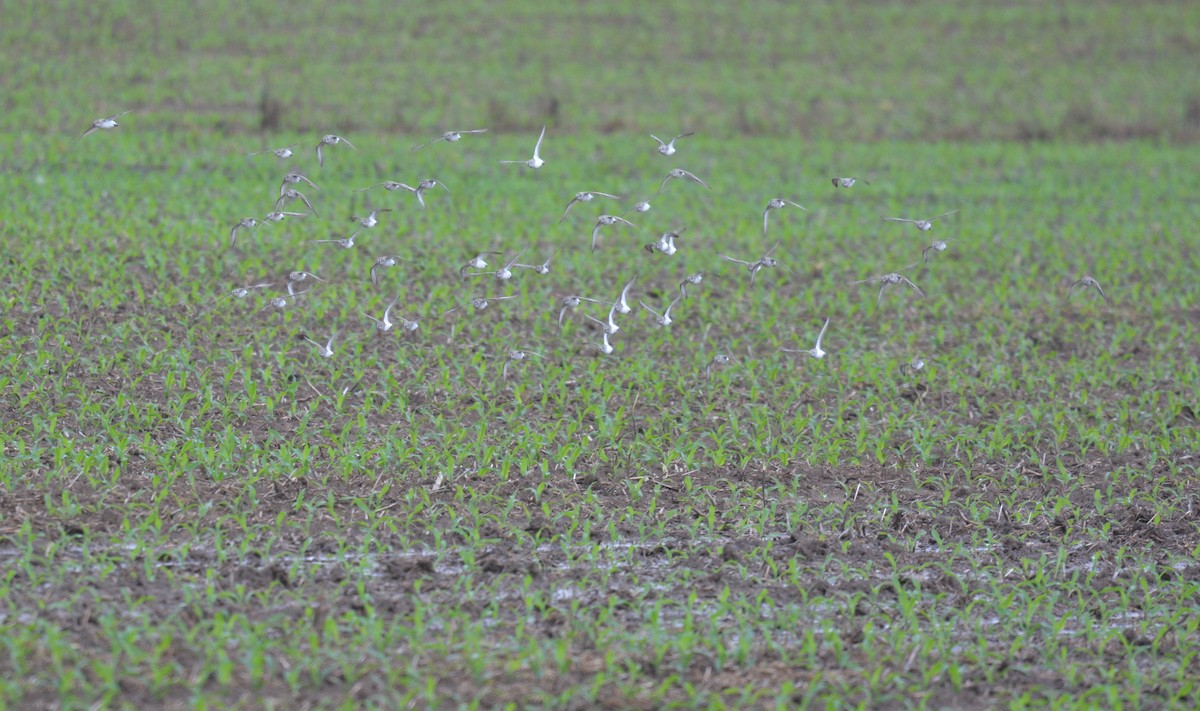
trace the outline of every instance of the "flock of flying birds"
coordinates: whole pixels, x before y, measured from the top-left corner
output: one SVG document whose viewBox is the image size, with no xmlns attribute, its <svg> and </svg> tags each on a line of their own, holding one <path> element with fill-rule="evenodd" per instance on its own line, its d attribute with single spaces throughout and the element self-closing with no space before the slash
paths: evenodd
<svg viewBox="0 0 1200 711">
<path fill-rule="evenodd" d="M 262 218 L 248 217 L 238 220 L 230 230 L 230 245 L 235 246 L 240 232 L 256 230 L 260 226 L 318 213 L 300 187 L 319 189 L 312 180 L 294 170 L 283 177 L 273 210 Z M 610 339 L 621 330 L 616 317 L 632 313 L 631 291 L 637 280 L 636 276 L 625 284 L 615 299 L 599 299 L 573 294 L 561 298 L 558 322 L 586 302 L 607 309 L 602 319 L 587 313 L 583 316 L 600 326 L 601 342 L 591 344 L 606 356 L 615 350 Z M 487 251 L 476 254 L 457 270 L 461 279 L 489 276 L 506 283 L 521 269 L 547 274 L 557 250 L 543 262 L 535 264 L 518 263 L 522 253 L 506 258 L 500 267 L 489 272 L 487 258 L 502 256 L 499 252 Z M 603 227 L 634 226 L 624 215 L 650 212 L 652 203 L 674 179 L 710 188 L 704 180 L 683 168 L 671 168 L 653 195 L 636 203 L 622 214 L 600 214 L 592 228 L 591 249 L 598 247 Z M 922 298 L 926 294 L 903 272 L 930 259 L 930 254 L 948 249 L 947 239 L 933 239 L 923 250 L 921 259 L 897 271 L 876 275 L 850 284 L 878 283 L 877 304 L 891 286 L 905 286 Z M 395 297 L 379 316 L 363 313 L 378 332 L 418 330 L 422 320 L 445 317 L 461 308 L 457 306 L 439 315 L 409 318 L 392 314 L 400 296 Z M 678 285 L 678 295 L 659 310 L 641 300 L 637 302 L 663 328 L 673 324 L 672 311 L 687 295 L 687 287 L 696 286 L 713 273 L 701 271 L 686 276 Z M 259 312 L 275 310 L 280 313 L 309 289 L 297 290 L 297 284 L 325 280 L 307 271 L 293 271 L 287 276 L 286 293 L 269 298 Z M 438 188 L 449 191 L 438 179 L 422 179 L 414 186 L 390 180 L 356 190 L 361 193 L 380 187 L 390 192 L 407 191 L 414 195 L 421 208 L 425 208 L 425 192 Z M 358 235 L 379 225 L 379 216 L 391 208 L 378 208 L 350 219 L 358 227 L 349 236 L 312 241 L 351 249 Z M 783 265 L 773 254 L 779 243 L 751 261 L 720 253 L 720 259 L 746 268 L 751 286 L 761 271 Z M 621 196 L 597 191 L 579 191 L 567 202 L 559 222 L 565 221 L 574 206 L 600 199 L 619 201 Z M 657 241 L 644 245 L 646 252 L 675 255 L 681 230 L 664 232 Z M 543 125 L 530 158 L 499 161 L 538 170 L 546 163 L 540 154 L 547 130 Z M 911 224 L 922 233 L 932 231 L 935 221 L 959 212 L 955 209 L 929 218 L 883 217 L 886 221 Z M 318 165 L 323 167 L 327 149 L 342 145 L 357 150 L 346 138 L 328 133 L 314 146 Z M 806 210 L 801 204 L 785 198 L 769 199 L 763 211 L 763 237 L 768 231 L 771 212 L 787 208 Z M 412 150 L 420 150 L 438 142 L 456 143 L 469 135 L 485 133 L 487 129 L 450 130 Z M 821 360 L 827 353 L 821 345 L 831 320 L 826 318 L 811 349 L 780 349 L 789 353 L 802 353 Z M 397 265 L 402 258 L 386 254 L 374 259 L 368 275 L 372 284 L 378 285 L 381 270 Z M 695 135 L 687 131 L 665 141 L 651 134 L 658 153 L 665 157 L 676 155 L 678 140 Z M 1078 289 L 1095 289 L 1109 306 L 1112 302 L 1096 279 L 1084 275 L 1069 285 L 1068 296 Z M 94 120 L 78 141 L 98 131 L 118 128 L 118 120 L 132 111 Z M 532 351 L 515 349 L 508 352 L 501 374 L 506 380 L 511 364 L 542 355 Z M 275 285 L 272 281 L 234 288 L 221 297 L 242 298 Z M 282 161 L 292 158 L 299 143 L 256 152 L 249 156 L 271 155 Z M 336 333 L 323 343 L 304 337 L 323 358 L 333 358 Z M 509 295 L 472 298 L 470 306 L 480 312 L 492 303 L 517 298 Z M 705 364 L 705 376 L 710 378 L 714 366 L 732 364 L 734 357 L 720 352 Z M 847 189 L 867 180 L 855 177 L 835 177 L 831 179 L 833 187 Z M 901 372 L 922 370 L 925 362 L 919 355 L 901 366 Z M 304 204 L 306 212 L 283 209 L 296 203 Z"/>
</svg>

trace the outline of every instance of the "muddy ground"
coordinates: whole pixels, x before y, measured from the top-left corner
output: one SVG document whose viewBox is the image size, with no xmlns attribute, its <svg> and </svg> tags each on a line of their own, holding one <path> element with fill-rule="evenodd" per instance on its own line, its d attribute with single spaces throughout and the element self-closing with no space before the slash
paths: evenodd
<svg viewBox="0 0 1200 711">
<path fill-rule="evenodd" d="M 1008 570 L 1013 586 L 1022 584 L 1023 561 L 1066 554 L 1063 580 L 1084 569 L 1095 573 L 1095 605 L 1102 605 L 1111 587 L 1174 586 L 1200 582 L 1200 565 L 1179 565 L 1200 546 L 1200 508 L 1186 505 L 1174 518 L 1157 517 L 1149 506 L 1129 505 L 1099 520 L 1084 514 L 1097 486 L 1112 486 L 1103 473 L 1137 461 L 1094 458 L 1075 462 L 1070 480 L 1054 479 L 1017 494 L 1015 504 L 981 525 L 956 503 L 940 507 L 941 494 L 915 486 L 910 474 L 878 468 L 847 470 L 808 468 L 692 471 L 693 482 L 719 492 L 735 483 L 765 487 L 795 479 L 799 495 L 818 502 L 848 504 L 843 521 L 825 517 L 756 535 L 720 530 L 702 540 L 689 540 L 686 521 L 666 522 L 666 535 L 646 541 L 633 529 L 618 532 L 631 551 L 597 589 L 593 570 L 581 565 L 557 543 L 567 524 L 529 510 L 477 534 L 483 542 L 467 557 L 455 552 L 469 543 L 457 529 L 444 531 L 440 551 L 431 532 L 407 530 L 405 540 L 374 537 L 372 573 L 361 582 L 383 618 L 411 615 L 417 602 L 482 614 L 490 602 L 463 588 L 464 575 L 478 581 L 470 590 L 486 589 L 512 600 L 507 618 L 495 621 L 499 644 L 526 610 L 519 602 L 525 580 L 560 604 L 544 611 L 525 631 L 552 640 L 571 624 L 571 601 L 587 606 L 613 604 L 627 616 L 631 630 L 643 623 L 640 608 L 656 597 L 679 599 L 692 592 L 702 602 L 716 600 L 723 590 L 751 599 L 765 590 L 778 605 L 821 598 L 853 604 L 829 609 L 828 616 L 848 640 L 862 640 L 864 623 L 886 621 L 897 583 L 928 598 L 930 609 L 964 608 L 996 582 L 977 577 L 957 551 L 973 550 L 980 570 Z M 244 508 L 235 483 L 182 486 L 166 493 L 173 505 L 163 507 L 167 545 L 145 552 L 111 551 L 116 569 L 102 576 L 86 570 L 33 590 L 23 584 L 23 570 L 6 565 L 12 599 L 7 615 L 27 623 L 35 618 L 59 630 L 82 656 L 112 654 L 98 621 L 107 614 L 120 618 L 131 594 L 144 601 L 140 609 L 187 627 L 215 611 L 196 604 L 177 581 L 203 578 L 264 593 L 235 612 L 254 619 L 292 619 L 301 630 L 344 615 L 367 614 L 340 563 L 314 564 L 302 578 L 290 573 L 298 556 L 318 557 L 361 545 L 367 520 L 390 517 L 394 509 L 364 512 L 359 504 L 388 483 L 399 507 L 407 487 L 402 474 L 374 481 L 325 480 L 314 493 L 312 478 L 300 476 L 265 484 L 258 489 L 251 521 L 267 522 L 294 514 L 297 497 L 319 494 L 334 506 L 320 509 L 307 528 L 312 540 L 278 538 L 265 554 L 221 560 L 192 534 L 224 526 L 226 513 Z M 71 541 L 90 540 L 93 553 L 115 537 L 151 491 L 144 475 L 130 474 L 103 493 L 77 481 L 66 483 L 84 507 L 68 520 L 47 513 L 46 492 L 30 488 L 0 494 L 6 557 L 14 561 L 21 530 L 32 530 L 41 565 L 70 567 L 81 556 Z M 483 688 L 450 662 L 428 668 L 446 699 L 479 699 L 486 708 L 508 702 L 526 705 L 543 693 L 588 682 L 605 650 L 600 646 L 574 649 L 570 673 L 536 676 L 517 670 L 497 671 Z M 1058 691 L 1080 693 L 1089 675 L 1072 685 L 1054 671 L 1041 671 L 1037 650 L 1026 646 L 999 671 L 967 679 L 958 690 L 944 677 L 926 685 L 924 700 L 931 705 L 966 708 L 1003 702 L 1031 690 L 1048 698 Z M 682 680 L 700 689 L 777 688 L 784 680 L 801 686 L 819 671 L 852 679 L 866 673 L 826 650 L 822 670 L 798 668 L 764 652 L 750 666 L 720 665 L 698 654 L 683 667 Z M 250 685 L 241 667 L 220 694 L 230 705 L 254 706 L 271 699 L 300 707 L 389 697 L 386 672 L 368 670 L 356 679 L 325 678 L 314 696 L 299 698 L 279 679 Z M 617 477 L 553 480 L 542 498 L 551 510 L 569 508 L 586 489 L 614 513 L 632 505 L 628 486 Z M 130 677 L 120 681 L 121 699 L 140 708 L 186 706 L 190 690 L 151 694 L 143 680 Z M 1122 664 L 1132 649 L 1144 656 L 1151 645 L 1145 634 L 1130 627 L 1128 647 L 1078 650 L 1080 665 Z M 499 486 L 465 475 L 457 482 L 533 505 L 531 489 L 518 479 Z M 663 510 L 694 502 L 670 476 L 653 479 Z M 448 524 L 465 505 L 451 485 L 430 493 Z M 205 661 L 196 654 L 175 657 L 179 677 L 213 686 L 215 679 L 199 679 Z M 1036 504 L 1061 495 L 1076 503 L 1061 517 L 1027 516 Z M 25 708 L 55 708 L 59 698 L 52 683 L 24 699 Z M 772 576 L 767 559 L 800 568 L 799 586 Z M 1168 638 L 1155 646 L 1153 664 L 1170 664 L 1181 646 Z M 681 673 L 672 665 L 657 671 L 654 659 L 629 659 L 651 679 Z M 653 702 L 601 694 L 599 706 L 653 708 Z M 1192 497 L 1194 478 L 1171 492 L 1126 492 L 1132 495 Z M 147 578 L 145 556 L 175 573 Z M 830 558 L 856 573 L 840 578 L 828 574 Z M 606 546 L 612 537 L 601 516 L 592 529 Z M 902 676 L 907 661 L 898 656 L 880 662 Z M 1132 569 L 1121 560 L 1155 560 L 1158 569 Z M 932 572 L 950 556 L 963 574 Z M 955 499 L 989 494 L 981 476 L 982 491 L 954 491 Z M 894 499 L 900 504 L 880 518 L 880 503 Z M 912 575 L 891 576 L 894 564 Z M 1107 541 L 1094 536 L 1101 528 L 1110 531 Z"/>
</svg>

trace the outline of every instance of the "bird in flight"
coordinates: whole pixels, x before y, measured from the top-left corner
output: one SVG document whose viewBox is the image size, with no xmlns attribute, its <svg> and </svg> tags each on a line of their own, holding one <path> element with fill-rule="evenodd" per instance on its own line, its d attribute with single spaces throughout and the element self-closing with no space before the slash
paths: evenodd
<svg viewBox="0 0 1200 711">
<path fill-rule="evenodd" d="M 390 312 L 400 298 L 398 294 L 386 308 L 381 319 L 378 319 L 364 312 L 362 314 L 374 323 L 377 330 L 381 332 L 385 332 L 389 330 L 395 325 L 390 319 Z"/>
<path fill-rule="evenodd" d="M 656 322 L 661 326 L 669 326 L 673 321 L 670 315 L 671 309 L 677 305 L 684 296 L 680 295 L 675 297 L 661 314 L 642 301 L 638 301 L 640 305 L 656 317 Z"/>
<path fill-rule="evenodd" d="M 856 182 L 860 181 L 867 185 L 870 185 L 869 181 L 861 178 L 851 177 L 835 177 L 830 180 L 835 187 L 846 188 L 850 188 L 854 186 Z"/>
<path fill-rule="evenodd" d="M 789 349 L 783 348 L 781 351 L 791 353 L 805 353 L 815 359 L 822 359 L 826 354 L 821 345 L 823 337 L 831 320 L 826 318 L 823 326 L 818 335 L 815 346 L 811 349 L 803 350 Z"/>
<path fill-rule="evenodd" d="M 222 296 L 218 300 L 230 297 L 239 298 L 239 299 L 244 298 L 253 291 L 269 287 L 273 284 L 269 283 L 262 283 L 249 286 L 234 288 Z"/>
<path fill-rule="evenodd" d="M 468 276 L 465 271 L 469 268 L 477 270 L 485 270 L 489 263 L 483 258 L 486 256 L 503 254 L 497 250 L 481 252 L 461 266 L 459 269 L 459 275 L 464 278 Z"/>
<path fill-rule="evenodd" d="M 414 147 L 410 150 L 416 151 L 440 141 L 444 141 L 451 143 L 461 140 L 464 135 L 485 133 L 489 129 L 473 129 L 469 130 L 461 130 L 447 131 L 437 138 Z"/>
<path fill-rule="evenodd" d="M 541 275 L 547 275 L 550 271 L 550 263 L 559 250 L 555 249 L 552 253 L 543 263 L 534 265 L 518 264 L 512 265 L 517 268 L 523 268 L 530 269 Z"/>
<path fill-rule="evenodd" d="M 680 230 L 664 232 L 660 237 L 658 241 L 644 245 L 644 249 L 651 254 L 657 251 L 669 256 L 674 255 L 678 250 L 674 241 L 680 237 L 680 233 L 684 228 L 678 229 Z"/>
<path fill-rule="evenodd" d="M 511 362 L 518 361 L 523 361 L 529 356 L 535 356 L 539 358 L 544 358 L 541 354 L 530 351 L 518 350 L 513 350 L 508 353 L 502 371 L 502 379 L 506 379 L 508 375 L 508 369 Z"/>
<path fill-rule="evenodd" d="M 597 347 L 603 355 L 609 355 L 614 352 L 614 348 L 609 340 L 609 332 L 605 330 L 602 334 L 602 343 L 597 344 L 595 343 L 590 343 L 589 345 Z"/>
<path fill-rule="evenodd" d="M 319 216 L 305 195 L 299 191 L 292 188 L 284 188 L 281 193 L 275 204 L 275 210 L 279 210 L 286 202 L 291 201 L 298 200 L 302 201 L 314 216 Z"/>
<path fill-rule="evenodd" d="M 559 222 L 561 223 L 575 204 L 581 202 L 590 202 L 598 197 L 602 197 L 612 199 L 622 199 L 618 196 L 596 191 L 584 191 L 577 193 L 568 203 Z"/>
<path fill-rule="evenodd" d="M 423 179 L 418 182 L 416 187 L 403 186 L 412 192 L 423 209 L 425 209 L 426 205 L 423 196 L 426 191 L 439 186 L 449 193 L 449 189 L 442 183 L 435 179 Z"/>
<path fill-rule="evenodd" d="M 716 354 L 712 360 L 705 366 L 705 373 L 707 379 L 711 380 L 711 374 L 712 368 L 716 365 L 726 365 L 734 361 L 733 357 L 726 354 Z"/>
<path fill-rule="evenodd" d="M 627 282 L 622 289 L 615 305 L 615 312 L 625 314 L 631 313 L 632 309 L 628 302 L 628 295 L 631 288 L 638 278 L 634 277 Z"/>
<path fill-rule="evenodd" d="M 274 308 L 278 310 L 282 320 L 283 316 L 283 311 L 288 305 L 290 299 L 294 301 L 300 295 L 307 292 L 299 292 L 297 293 L 274 297 L 270 299 L 259 311 L 260 313 L 269 309 Z"/>
<path fill-rule="evenodd" d="M 304 217 L 309 213 L 303 213 L 287 211 L 275 211 L 267 214 L 260 222 L 261 225 L 267 225 L 273 223 L 278 223 L 283 221 L 288 217 Z"/>
<path fill-rule="evenodd" d="M 919 231 L 928 231 L 932 229 L 934 221 L 941 218 L 957 213 L 960 210 L 953 210 L 931 218 L 925 219 L 914 219 L 890 217 L 883 217 L 885 221 L 901 222 L 914 224 Z"/>
<path fill-rule="evenodd" d="M 1107 296 L 1098 281 L 1094 278 L 1090 276 L 1084 276 L 1071 284 L 1068 290 L 1068 297 L 1078 288 L 1084 289 L 1093 288 L 1098 292 L 1109 306 L 1113 304 Z"/>
<path fill-rule="evenodd" d="M 332 347 L 336 335 L 335 331 L 329 338 L 326 344 L 323 345 L 305 336 L 304 339 L 317 348 L 317 351 L 320 356 L 324 358 L 331 358 L 334 354 Z"/>
<path fill-rule="evenodd" d="M 505 160 L 499 161 L 503 164 L 523 164 L 532 169 L 539 169 L 545 162 L 540 156 L 540 150 L 547 126 L 543 126 L 537 142 L 534 147 L 533 158 L 526 160 Z"/>
<path fill-rule="evenodd" d="M 599 235 L 599 231 L 602 226 L 609 226 L 621 223 L 633 227 L 637 226 L 621 217 L 612 215 L 600 215 L 597 219 L 592 232 L 591 249 L 594 252 L 596 248 Z"/>
<path fill-rule="evenodd" d="M 519 252 L 499 269 L 491 272 L 478 272 L 464 275 L 471 277 L 489 275 L 495 276 L 498 280 L 507 280 L 512 278 L 513 274 L 512 269 L 516 264 L 522 252 Z"/>
<path fill-rule="evenodd" d="M 303 282 L 307 279 L 310 278 L 322 282 L 326 281 L 316 275 L 306 271 L 297 270 L 290 273 L 287 282 L 287 292 L 294 297 L 297 293 L 294 288 L 294 284 Z"/>
<path fill-rule="evenodd" d="M 355 192 L 361 192 L 370 190 L 377 187 L 383 187 L 388 191 L 398 191 L 403 190 L 412 192 L 423 209 L 426 207 L 423 197 L 424 192 L 436 186 L 440 186 L 448 192 L 450 192 L 446 186 L 435 179 L 422 179 L 415 188 L 407 184 L 395 181 L 387 181 L 365 188 L 356 189 Z"/>
<path fill-rule="evenodd" d="M 703 279 L 707 276 L 720 276 L 709 272 L 702 271 L 687 275 L 679 284 L 680 293 L 682 297 L 687 298 L 686 287 L 690 285 L 696 286 L 702 283 Z"/>
<path fill-rule="evenodd" d="M 410 332 L 414 332 L 418 330 L 422 320 L 431 319 L 429 320 L 442 318 L 458 310 L 460 308 L 456 306 L 440 314 L 436 314 L 427 316 L 418 316 L 411 320 L 407 319 L 403 317 L 399 317 L 400 326 L 404 330 Z"/>
<path fill-rule="evenodd" d="M 695 132 L 688 132 L 677 135 L 668 141 L 664 141 L 651 133 L 651 137 L 659 144 L 656 150 L 661 154 L 665 156 L 670 156 L 676 153 L 675 142 L 681 138 L 692 136 Z"/>
<path fill-rule="evenodd" d="M 236 240 L 238 231 L 244 229 L 255 230 L 260 223 L 258 219 L 251 217 L 241 219 L 238 223 L 233 225 L 230 233 L 231 243 L 230 241 L 231 247 L 236 245 Z"/>
<path fill-rule="evenodd" d="M 336 238 L 317 240 L 312 240 L 313 243 L 318 244 L 336 244 L 345 249 L 350 249 L 354 247 L 356 241 L 354 241 L 359 231 L 357 231 L 346 238 Z"/>
<path fill-rule="evenodd" d="M 618 309 L 619 302 L 614 302 L 611 306 L 606 321 L 602 321 L 585 313 L 586 318 L 600 325 L 606 334 L 614 334 L 620 330 L 620 326 L 615 323 L 614 316 Z"/>
<path fill-rule="evenodd" d="M 662 192 L 668 182 L 672 179 L 686 179 L 697 183 L 709 189 L 709 185 L 693 174 L 686 170 L 680 168 L 676 168 L 669 171 L 668 175 L 664 178 L 656 195 Z"/>
<path fill-rule="evenodd" d="M 909 362 L 901 364 L 899 368 L 901 375 L 904 375 L 906 370 L 914 373 L 924 368 L 925 366 L 925 360 L 919 355 L 913 357 Z"/>
<path fill-rule="evenodd" d="M 323 154 L 322 150 L 324 146 L 332 146 L 340 143 L 344 143 L 353 150 L 357 150 L 347 139 L 333 134 L 326 134 L 316 146 L 316 153 L 318 160 L 319 166 L 323 166 Z"/>
<path fill-rule="evenodd" d="M 906 277 L 897 272 L 893 272 L 875 276 L 862 280 L 851 282 L 851 284 L 859 284 L 871 282 L 878 282 L 881 284 L 877 299 L 877 305 L 881 302 L 882 296 L 889 286 L 898 285 L 907 285 L 917 293 L 920 297 L 925 297 L 924 292 L 914 283 Z M 905 269 L 911 268 L 915 263 L 904 268 Z"/>
<path fill-rule="evenodd" d="M 475 310 L 480 311 L 487 309 L 492 302 L 507 300 L 517 298 L 518 295 L 514 294 L 512 295 L 486 297 L 477 297 L 472 299 L 470 303 Z"/>
<path fill-rule="evenodd" d="M 270 149 L 250 153 L 248 157 L 253 157 L 270 153 L 282 160 L 289 158 L 295 154 L 291 149 L 300 144 L 294 143 L 280 148 Z"/>
<path fill-rule="evenodd" d="M 375 259 L 370 269 L 370 279 L 373 285 L 378 285 L 378 278 L 377 269 L 395 266 L 398 262 L 400 258 L 393 255 L 385 255 Z"/>
<path fill-rule="evenodd" d="M 769 215 L 771 211 L 781 209 L 789 205 L 800 209 L 807 212 L 807 209 L 795 202 L 780 198 L 772 198 L 767 204 L 763 212 L 763 235 L 765 236 L 767 232 Z"/>
<path fill-rule="evenodd" d="M 109 130 L 120 126 L 116 120 L 128 114 L 133 110 L 128 110 L 117 114 L 92 121 L 91 125 L 76 141 L 80 140 L 85 137 L 99 130 Z"/>
<path fill-rule="evenodd" d="M 575 294 L 572 294 L 565 297 L 561 300 L 562 307 L 559 312 L 558 321 L 559 325 L 562 325 L 564 315 L 569 310 L 573 310 L 579 306 L 582 302 L 586 301 L 592 303 L 603 303 L 598 300 L 580 296 Z"/>
<path fill-rule="evenodd" d="M 737 259 L 720 253 L 719 257 L 728 261 L 746 266 L 750 273 L 750 284 L 753 285 L 758 272 L 765 268 L 779 266 L 783 266 L 789 270 L 791 269 L 784 265 L 771 255 L 780 243 L 776 243 L 759 258 L 753 262 Z"/>
<path fill-rule="evenodd" d="M 383 187 L 389 191 L 394 191 L 405 190 L 412 191 L 415 189 L 403 183 L 395 181 L 386 181 L 364 188 L 356 189 L 355 192 L 361 192 L 370 190 L 379 187 Z"/>
<path fill-rule="evenodd" d="M 934 240 L 933 242 L 923 249 L 922 253 L 923 261 L 927 263 L 929 258 L 929 253 L 932 251 L 943 252 L 947 250 L 948 246 L 948 240 Z"/>
<path fill-rule="evenodd" d="M 350 219 L 351 222 L 356 222 L 360 225 L 362 229 L 368 229 L 378 225 L 378 214 L 384 212 L 391 212 L 390 208 L 371 209 L 366 216 L 352 216 Z"/>
<path fill-rule="evenodd" d="M 644 213 L 649 212 L 652 208 L 651 202 L 658 194 L 657 192 L 656 194 L 646 199 L 636 202 L 633 207 L 626 211 L 623 215 L 628 214 L 631 212 Z"/>
<path fill-rule="evenodd" d="M 288 173 L 282 180 L 280 187 L 280 196 L 284 196 L 289 185 L 295 185 L 304 182 L 317 190 L 321 189 L 313 183 L 310 179 L 299 173 Z"/>
</svg>

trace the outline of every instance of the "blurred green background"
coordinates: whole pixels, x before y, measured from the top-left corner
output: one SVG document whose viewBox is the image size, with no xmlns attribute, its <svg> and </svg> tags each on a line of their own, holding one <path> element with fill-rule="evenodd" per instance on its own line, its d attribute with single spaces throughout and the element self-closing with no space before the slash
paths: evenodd
<svg viewBox="0 0 1200 711">
<path fill-rule="evenodd" d="M 1074 3 L 1018 1 L 952 3 L 933 0 L 723 3 L 665 2 L 460 2 L 448 3 L 334 2 L 65 2 L 5 3 L 0 30 L 0 125 L 7 131 L 80 133 L 94 117 L 136 107 L 140 126 L 230 132 L 281 131 L 427 133 L 484 125 L 495 131 L 528 130 L 548 121 L 559 133 L 694 130 L 716 136 L 746 134 L 851 140 L 1094 140 L 1150 138 L 1179 142 L 1200 139 L 1200 3 L 1182 0 L 1138 3 L 1108 0 Z"/>
</svg>

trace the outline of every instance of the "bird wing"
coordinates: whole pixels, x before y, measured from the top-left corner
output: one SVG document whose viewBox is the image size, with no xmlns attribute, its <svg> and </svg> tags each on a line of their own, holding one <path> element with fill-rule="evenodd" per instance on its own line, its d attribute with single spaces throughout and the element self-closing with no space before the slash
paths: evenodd
<svg viewBox="0 0 1200 711">
<path fill-rule="evenodd" d="M 426 142 L 419 145 L 414 145 L 413 150 L 420 150 L 440 141 L 445 141 L 446 136 L 439 136 L 431 141 Z"/>
<path fill-rule="evenodd" d="M 535 146 L 533 156 L 535 159 L 539 158 L 540 147 L 544 138 L 546 126 L 544 125 L 539 136 L 539 138 Z"/>
<path fill-rule="evenodd" d="M 573 197 L 569 202 L 564 210 L 563 214 L 559 221 L 560 223 L 564 220 L 567 215 L 569 211 L 578 201 L 578 197 Z"/>
<path fill-rule="evenodd" d="M 682 296 L 675 298 L 667 307 L 664 312 L 664 318 L 669 318 L 670 313 L 676 304 L 681 300 Z"/>
<path fill-rule="evenodd" d="M 661 318 L 661 314 L 643 302 L 643 301 L 639 300 L 639 304 L 645 309 L 657 317 Z"/>
<path fill-rule="evenodd" d="M 820 349 L 821 344 L 823 336 L 827 329 L 831 320 L 827 317 L 816 341 L 816 349 Z"/>
<path fill-rule="evenodd" d="M 627 298 L 628 293 L 630 289 L 636 281 L 636 277 L 628 282 L 623 288 L 620 295 L 620 299 L 623 300 Z"/>
</svg>

